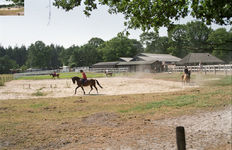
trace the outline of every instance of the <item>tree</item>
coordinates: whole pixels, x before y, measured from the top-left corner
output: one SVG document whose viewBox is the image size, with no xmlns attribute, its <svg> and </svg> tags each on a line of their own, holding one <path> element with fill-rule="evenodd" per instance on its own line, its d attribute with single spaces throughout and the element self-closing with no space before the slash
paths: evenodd
<svg viewBox="0 0 232 150">
<path fill-rule="evenodd" d="M 167 52 L 167 48 L 169 47 L 168 42 L 168 37 L 159 37 L 159 34 L 158 33 L 150 32 L 145 32 L 140 35 L 140 40 L 142 44 L 146 45 L 145 52 L 149 53 L 166 54 Z"/>
<path fill-rule="evenodd" d="M 11 73 L 10 69 L 18 69 L 19 67 L 20 66 L 16 63 L 17 62 L 11 59 L 10 58 L 8 55 L 4 55 L 6 56 L 0 57 L 0 74 L 6 74 Z"/>
<path fill-rule="evenodd" d="M 11 1 L 17 5 L 21 5 L 24 6 L 24 0 L 5 0 L 7 1 Z"/>
<path fill-rule="evenodd" d="M 94 45 L 90 44 L 86 44 L 80 47 L 80 52 L 81 54 L 79 58 L 82 62 L 82 66 L 90 66 L 95 63 L 97 62 L 98 58 L 98 53 L 97 49 Z"/>
<path fill-rule="evenodd" d="M 128 37 L 122 36 L 120 37 L 116 37 L 102 44 L 98 49 L 102 55 L 103 61 L 118 61 L 119 57 L 132 57 L 137 54 L 141 52 L 143 52 L 143 48 L 141 44 L 136 40 L 127 38 Z"/>
<path fill-rule="evenodd" d="M 152 0 L 154 1 L 148 0 L 143 0 L 139 1 L 135 0 L 100 0 L 99 3 L 101 5 L 105 5 L 109 6 L 108 13 L 113 14 L 122 13 L 127 21 L 123 24 L 129 29 L 141 29 L 145 31 L 153 28 L 156 32 L 161 27 L 166 27 L 171 30 L 175 21 L 181 18 L 185 18 L 189 14 L 195 18 L 200 20 L 208 25 L 215 23 L 221 25 L 231 25 L 232 23 L 231 16 L 232 18 L 232 4 L 230 0 Z M 63 0 L 56 0 L 53 4 L 59 8 L 60 7 L 67 11 L 72 10 L 72 9 L 81 5 L 81 0 L 69 0 L 71 1 Z M 87 0 L 83 3 L 86 5 L 84 12 L 87 16 L 90 16 L 90 12 L 95 9 L 97 9 L 97 2 L 94 0 Z"/>
<path fill-rule="evenodd" d="M 212 52 L 212 50 L 208 49 L 208 45 L 204 44 L 207 42 L 210 32 L 211 34 L 213 31 L 212 29 L 207 27 L 203 22 L 197 21 L 195 22 L 191 21 L 193 22 L 188 22 L 186 26 L 187 26 L 187 36 L 188 42 L 186 46 L 187 48 L 188 46 L 189 52 L 201 53 L 206 51 L 205 50 L 210 53 Z"/>
<path fill-rule="evenodd" d="M 219 28 L 210 34 L 208 39 L 207 42 L 208 43 L 213 45 L 210 45 L 211 49 L 213 50 L 212 54 L 217 57 L 223 60 L 227 63 L 229 63 L 231 60 L 232 55 L 232 51 L 224 51 L 227 49 L 231 49 L 232 45 L 232 42 L 225 42 L 227 41 L 231 41 L 232 37 L 232 27 L 231 29 L 228 33 L 225 28 Z"/>
<path fill-rule="evenodd" d="M 49 47 L 51 54 L 50 62 L 48 62 L 48 68 L 60 68 L 58 67 L 62 65 L 60 58 L 59 60 L 59 54 L 62 50 L 62 47 L 61 47 L 57 45 L 56 46 L 53 44 L 52 43 Z"/>
<path fill-rule="evenodd" d="M 36 41 L 35 44 L 31 44 L 28 49 L 29 51 L 28 59 L 26 63 L 28 67 L 32 67 L 45 68 L 47 67 L 48 63 L 49 62 L 51 57 L 51 53 L 49 47 L 45 45 L 42 41 Z"/>
<path fill-rule="evenodd" d="M 103 43 L 105 43 L 103 42 L 105 41 L 100 38 L 94 37 L 96 38 L 91 38 L 88 42 L 88 44 L 90 44 L 96 47 L 97 47 Z"/>
<path fill-rule="evenodd" d="M 3 57 L 6 53 L 6 51 L 4 47 L 0 45 L 0 57 Z"/>
<path fill-rule="evenodd" d="M 187 26 L 185 25 L 176 25 L 174 29 L 170 32 L 168 34 L 169 41 L 170 47 L 168 48 L 168 52 L 172 55 L 182 58 L 188 54 L 188 49 L 185 48 L 188 42 L 187 37 Z"/>
</svg>

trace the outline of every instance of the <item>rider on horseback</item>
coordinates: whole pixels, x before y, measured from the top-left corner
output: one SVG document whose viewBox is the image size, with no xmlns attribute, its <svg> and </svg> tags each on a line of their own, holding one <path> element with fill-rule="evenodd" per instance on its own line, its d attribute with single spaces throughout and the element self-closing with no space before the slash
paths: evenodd
<svg viewBox="0 0 232 150">
<path fill-rule="evenodd" d="M 83 77 L 81 79 L 82 86 L 84 86 L 84 83 L 87 79 L 85 72 L 82 70 L 79 71 L 81 72 Z"/>
<path fill-rule="evenodd" d="M 185 65 L 184 73 L 188 76 L 190 77 L 190 72 L 188 70 L 187 66 Z"/>
</svg>

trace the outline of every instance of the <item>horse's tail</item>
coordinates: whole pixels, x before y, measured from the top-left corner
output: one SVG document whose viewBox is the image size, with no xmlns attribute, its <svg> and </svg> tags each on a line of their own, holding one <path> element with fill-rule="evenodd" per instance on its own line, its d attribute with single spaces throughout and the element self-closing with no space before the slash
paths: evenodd
<svg viewBox="0 0 232 150">
<path fill-rule="evenodd" d="M 97 83 L 99 87 L 103 88 L 96 79 L 95 80 Z"/>
</svg>

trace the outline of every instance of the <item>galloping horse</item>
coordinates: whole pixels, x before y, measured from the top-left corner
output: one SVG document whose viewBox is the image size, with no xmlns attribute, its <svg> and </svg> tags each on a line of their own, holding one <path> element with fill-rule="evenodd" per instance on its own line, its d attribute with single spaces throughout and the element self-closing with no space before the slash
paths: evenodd
<svg viewBox="0 0 232 150">
<path fill-rule="evenodd" d="M 91 87 L 94 86 L 98 94 L 98 90 L 96 86 L 95 87 L 96 84 L 94 83 L 97 83 L 99 87 L 103 88 L 99 83 L 97 80 L 93 79 L 88 79 L 88 80 L 84 82 L 84 86 L 90 86 L 91 88 L 90 92 L 89 90 L 89 95 L 93 88 Z M 76 80 L 78 86 L 76 87 L 74 95 L 75 93 L 76 95 L 76 92 L 77 88 L 81 87 L 85 95 L 85 92 L 82 86 L 81 80 L 80 79 L 82 78 L 77 77 L 73 77 L 71 78 L 74 85 Z"/>
<path fill-rule="evenodd" d="M 50 77 L 51 75 L 54 79 L 55 77 L 59 78 L 59 74 L 50 74 Z"/>
<path fill-rule="evenodd" d="M 113 73 L 111 72 L 106 73 L 106 70 L 105 72 L 106 76 L 109 76 L 107 75 L 112 76 Z"/>
<path fill-rule="evenodd" d="M 185 73 L 182 73 L 181 77 L 182 81 L 182 85 L 186 85 L 184 84 L 188 83 L 190 84 L 190 76 Z M 189 74 L 191 74 L 191 71 L 189 71 Z"/>
</svg>

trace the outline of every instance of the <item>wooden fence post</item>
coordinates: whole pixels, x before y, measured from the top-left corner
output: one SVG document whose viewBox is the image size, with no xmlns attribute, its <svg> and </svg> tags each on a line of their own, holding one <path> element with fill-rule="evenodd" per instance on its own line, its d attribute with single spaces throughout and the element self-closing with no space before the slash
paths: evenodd
<svg viewBox="0 0 232 150">
<path fill-rule="evenodd" d="M 176 127 L 176 135 L 177 149 L 180 150 L 186 150 L 186 146 L 185 135 L 185 131 L 183 126 L 180 126 Z"/>
<path fill-rule="evenodd" d="M 231 65 L 230 63 L 230 75 L 232 75 L 231 70 L 232 70 Z"/>
<path fill-rule="evenodd" d="M 224 72 L 226 76 L 227 74 L 227 66 L 224 65 Z"/>
<path fill-rule="evenodd" d="M 216 70 L 214 65 L 214 73 L 216 76 Z"/>
</svg>

